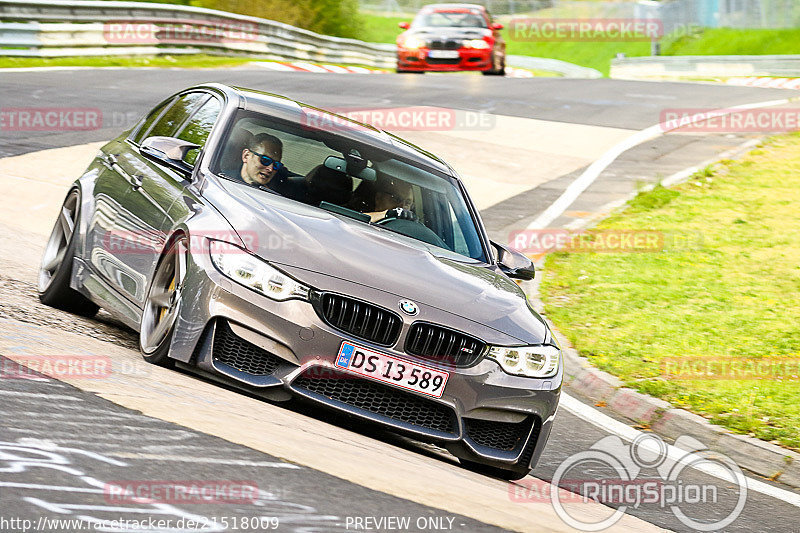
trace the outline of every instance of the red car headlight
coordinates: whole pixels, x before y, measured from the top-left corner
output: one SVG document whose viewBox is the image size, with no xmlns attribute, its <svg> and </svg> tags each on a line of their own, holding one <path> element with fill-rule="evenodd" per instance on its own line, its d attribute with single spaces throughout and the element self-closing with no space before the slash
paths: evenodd
<svg viewBox="0 0 800 533">
<path fill-rule="evenodd" d="M 425 46 L 425 42 L 423 39 L 416 37 L 412 36 L 405 39 L 400 46 L 403 48 L 410 49 L 412 50 L 421 48 Z"/>
<path fill-rule="evenodd" d="M 471 39 L 469 40 L 465 40 L 463 44 L 465 48 L 478 49 L 487 49 L 491 48 L 491 44 L 482 39 Z"/>
</svg>

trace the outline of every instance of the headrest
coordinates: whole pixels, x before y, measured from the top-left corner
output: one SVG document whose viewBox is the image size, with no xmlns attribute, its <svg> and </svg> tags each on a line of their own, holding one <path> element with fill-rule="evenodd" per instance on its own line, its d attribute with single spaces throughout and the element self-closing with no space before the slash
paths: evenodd
<svg viewBox="0 0 800 533">
<path fill-rule="evenodd" d="M 328 168 L 323 165 L 318 165 L 307 174 L 305 181 L 308 196 L 312 203 L 318 203 L 322 201 L 326 201 L 338 205 L 343 205 L 350 201 L 352 194 L 352 179 L 343 172 Z"/>
</svg>

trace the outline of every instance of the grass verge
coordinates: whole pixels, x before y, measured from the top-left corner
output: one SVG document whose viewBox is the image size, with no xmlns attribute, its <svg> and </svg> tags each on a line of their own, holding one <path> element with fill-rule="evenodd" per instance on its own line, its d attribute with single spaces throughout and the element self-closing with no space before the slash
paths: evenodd
<svg viewBox="0 0 800 533">
<path fill-rule="evenodd" d="M 729 373 L 718 365 L 704 379 L 676 379 L 669 361 L 695 362 L 709 356 L 725 363 L 793 363 L 800 361 L 800 214 L 800 133 L 775 138 L 738 161 L 721 163 L 694 176 L 690 181 L 672 189 L 658 188 L 635 197 L 626 210 L 600 223 L 599 230 L 657 230 L 665 236 L 665 249 L 654 253 L 558 253 L 548 256 L 541 291 L 548 315 L 580 352 L 600 368 L 621 378 L 629 386 L 710 418 L 714 424 L 800 450 L 800 382 L 797 371 L 779 372 L 781 379 L 713 379 Z"/>
<path fill-rule="evenodd" d="M 0 68 L 25 67 L 82 66 L 91 67 L 158 67 L 203 68 L 215 68 L 240 65 L 259 60 L 252 58 L 203 55 L 166 55 L 162 56 L 111 56 L 40 58 L 17 57 L 0 57 Z"/>
<path fill-rule="evenodd" d="M 0 68 L 25 67 L 81 66 L 90 67 L 147 67 L 170 68 L 212 68 L 233 67 L 261 61 L 269 62 L 273 60 L 250 57 L 240 57 L 205 55 L 166 55 L 162 56 L 108 56 L 86 57 L 38 58 L 16 58 L 0 57 Z M 324 62 L 323 65 L 346 66 L 357 66 L 371 70 L 386 70 L 372 66 L 360 65 L 348 65 Z"/>
</svg>

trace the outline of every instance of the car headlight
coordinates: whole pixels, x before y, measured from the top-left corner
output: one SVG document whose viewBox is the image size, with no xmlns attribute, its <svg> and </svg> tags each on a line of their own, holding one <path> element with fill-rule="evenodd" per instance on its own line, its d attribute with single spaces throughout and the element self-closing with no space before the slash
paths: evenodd
<svg viewBox="0 0 800 533">
<path fill-rule="evenodd" d="M 425 41 L 420 38 L 414 36 L 406 38 L 403 44 L 403 47 L 409 49 L 417 49 L 421 48 L 425 46 Z"/>
<path fill-rule="evenodd" d="M 243 249 L 229 243 L 211 240 L 210 251 L 212 262 L 220 272 L 237 283 L 260 293 L 274 300 L 282 301 L 294 298 L 308 300 L 309 288 L 276 269 L 264 261 L 252 255 Z"/>
<path fill-rule="evenodd" d="M 468 48 L 479 49 L 487 49 L 491 47 L 488 42 L 484 40 L 480 39 L 473 39 L 469 40 L 464 40 L 464 47 Z"/>
<path fill-rule="evenodd" d="M 491 346 L 487 356 L 498 362 L 503 369 L 509 374 L 537 378 L 545 378 L 554 376 L 558 372 L 560 361 L 560 349 L 552 345 L 539 345 L 535 346 L 507 347 Z"/>
</svg>

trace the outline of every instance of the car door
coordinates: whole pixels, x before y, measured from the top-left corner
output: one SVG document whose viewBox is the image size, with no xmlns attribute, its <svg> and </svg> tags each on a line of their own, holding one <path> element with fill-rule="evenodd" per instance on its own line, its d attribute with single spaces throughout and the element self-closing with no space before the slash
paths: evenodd
<svg viewBox="0 0 800 533">
<path fill-rule="evenodd" d="M 137 243 L 135 231 L 123 206 L 126 202 L 130 189 L 138 183 L 140 176 L 131 174 L 119 163 L 128 159 L 127 153 L 130 149 L 129 141 L 125 137 L 121 136 L 103 147 L 98 157 L 99 163 L 97 176 L 94 181 L 92 193 L 94 204 L 91 217 L 88 221 L 86 241 L 87 255 L 94 271 L 117 293 L 125 295 L 135 294 L 144 281 L 140 273 L 133 271 L 120 258 L 132 252 Z M 149 113 L 132 132 L 130 137 L 146 133 L 164 114 L 175 101 L 174 97 L 163 102 Z M 130 317 L 136 317 L 136 307 L 128 296 L 117 302 L 126 309 L 118 309 Z"/>
<path fill-rule="evenodd" d="M 102 257 L 104 264 L 100 270 L 117 291 L 139 308 L 143 306 L 150 278 L 168 236 L 167 212 L 176 197 L 179 188 L 176 184 L 184 179 L 180 174 L 145 157 L 139 151 L 139 144 L 150 136 L 174 136 L 183 126 L 192 114 L 212 97 L 207 92 L 195 91 L 180 95 L 168 104 L 150 124 L 144 124 L 130 137 L 119 143 L 119 147 L 109 152 L 109 166 L 118 177 L 115 182 L 119 185 L 109 210 L 114 216 L 114 233 L 111 240 L 106 237 Z"/>
</svg>

